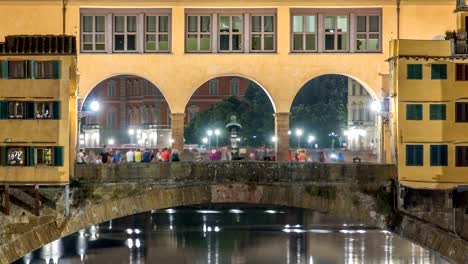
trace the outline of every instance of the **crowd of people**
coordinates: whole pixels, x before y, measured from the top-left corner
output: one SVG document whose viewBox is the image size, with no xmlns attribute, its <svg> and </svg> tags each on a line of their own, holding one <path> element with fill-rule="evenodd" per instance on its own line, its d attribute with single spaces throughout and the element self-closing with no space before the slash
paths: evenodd
<svg viewBox="0 0 468 264">
<path fill-rule="evenodd" d="M 136 148 L 127 150 L 124 154 L 122 150 L 114 150 L 105 146 L 102 150 L 97 153 L 93 150 L 86 152 L 82 149 L 77 153 L 76 162 L 79 164 L 101 164 L 114 163 L 118 164 L 125 163 L 139 163 L 162 162 L 176 162 L 180 161 L 180 153 L 176 148 L 170 149 L 166 148 L 160 149 L 152 149 L 146 148 L 142 149 Z M 333 158 L 328 157 L 327 153 L 323 151 L 309 153 L 304 149 L 299 149 L 296 151 L 292 151 L 288 161 L 305 162 L 326 162 L 331 160 L 339 162 L 344 162 L 344 155 L 340 153 Z M 221 148 L 213 148 L 207 153 L 201 153 L 196 149 L 192 149 L 190 153 L 186 153 L 187 160 L 200 161 L 227 161 L 232 160 L 231 150 L 226 147 Z M 255 161 L 275 161 L 275 154 L 273 148 L 262 146 L 247 153 L 245 159 Z"/>
<path fill-rule="evenodd" d="M 135 163 L 166 162 L 176 162 L 180 161 L 179 151 L 175 149 L 170 150 L 167 148 L 156 150 L 146 148 L 142 149 L 134 148 L 136 149 L 130 149 L 124 153 L 119 150 L 108 149 L 105 145 L 103 149 L 99 154 L 92 150 L 87 153 L 82 149 L 78 152 L 76 160 L 78 164 L 99 164 L 114 163 L 118 164 L 123 163 Z"/>
</svg>

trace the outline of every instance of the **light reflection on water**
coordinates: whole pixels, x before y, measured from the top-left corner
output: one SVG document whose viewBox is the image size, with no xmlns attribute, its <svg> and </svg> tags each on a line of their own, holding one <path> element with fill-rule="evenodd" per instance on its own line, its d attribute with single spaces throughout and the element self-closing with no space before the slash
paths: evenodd
<svg viewBox="0 0 468 264">
<path fill-rule="evenodd" d="M 312 211 L 289 208 L 233 208 L 221 207 L 214 209 L 184 207 L 150 212 L 117 219 L 87 228 L 67 237 L 53 242 L 25 256 L 15 263 L 40 264 L 59 263 L 136 263 L 140 264 L 149 263 L 207 263 L 211 264 L 230 263 L 291 263 L 320 264 L 345 263 L 408 263 L 412 264 L 441 263 L 448 263 L 434 253 L 424 249 L 387 231 L 369 228 L 360 223 L 336 219 Z"/>
</svg>

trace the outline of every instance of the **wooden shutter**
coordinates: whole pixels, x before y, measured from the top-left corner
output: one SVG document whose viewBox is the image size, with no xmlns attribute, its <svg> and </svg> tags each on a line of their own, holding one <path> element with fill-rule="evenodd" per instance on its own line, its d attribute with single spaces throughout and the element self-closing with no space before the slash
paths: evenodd
<svg viewBox="0 0 468 264">
<path fill-rule="evenodd" d="M 54 166 L 63 166 L 64 164 L 63 159 L 64 161 L 63 152 L 64 154 L 63 147 L 64 146 L 57 146 L 53 147 L 53 154 Z"/>
<path fill-rule="evenodd" d="M 3 166 L 7 166 L 8 164 L 7 151 L 7 147 L 5 146 L 1 146 L 0 151 L 0 164 Z"/>
<path fill-rule="evenodd" d="M 36 65 L 36 61 L 30 61 L 30 71 L 31 79 L 35 79 L 36 78 L 35 73 Z"/>
<path fill-rule="evenodd" d="M 60 110 L 61 112 L 61 106 L 60 108 L 61 102 L 59 101 L 53 101 L 52 104 L 52 119 L 54 119 L 59 120 L 61 116 Z"/>
<path fill-rule="evenodd" d="M 26 156 L 25 163 L 26 166 L 34 166 L 35 164 L 35 148 L 31 146 L 25 148 L 25 152 Z"/>
<path fill-rule="evenodd" d="M 0 119 L 8 119 L 8 102 L 6 101 L 0 101 Z"/>
<path fill-rule="evenodd" d="M 7 60 L 3 60 L 2 62 L 1 60 L 1 67 L 2 65 L 1 70 L 2 70 L 1 75 L 2 79 L 8 79 L 8 62 Z"/>
<path fill-rule="evenodd" d="M 34 119 L 35 115 L 35 106 L 34 108 L 35 103 L 33 102 L 25 102 L 24 105 L 24 115 L 25 119 Z"/>
<path fill-rule="evenodd" d="M 52 67 L 53 71 L 52 73 L 53 79 L 60 79 L 61 75 L 60 74 L 60 61 L 52 61 Z"/>
</svg>

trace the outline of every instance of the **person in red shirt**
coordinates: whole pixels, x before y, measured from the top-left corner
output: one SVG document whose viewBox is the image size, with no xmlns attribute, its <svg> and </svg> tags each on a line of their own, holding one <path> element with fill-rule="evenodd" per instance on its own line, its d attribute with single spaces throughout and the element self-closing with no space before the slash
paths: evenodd
<svg viewBox="0 0 468 264">
<path fill-rule="evenodd" d="M 164 148 L 164 149 L 161 155 L 161 158 L 163 162 L 169 162 L 170 160 L 170 154 L 167 148 Z"/>
</svg>

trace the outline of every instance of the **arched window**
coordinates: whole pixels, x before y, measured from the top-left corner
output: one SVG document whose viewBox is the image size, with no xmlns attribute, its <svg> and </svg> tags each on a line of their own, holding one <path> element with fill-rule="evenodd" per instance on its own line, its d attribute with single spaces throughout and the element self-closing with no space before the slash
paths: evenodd
<svg viewBox="0 0 468 264">
<path fill-rule="evenodd" d="M 116 95 L 116 82 L 114 81 L 109 81 L 107 84 L 107 96 L 110 97 L 115 97 Z"/>
<path fill-rule="evenodd" d="M 134 107 L 133 111 L 135 112 L 133 112 L 134 116 L 134 125 L 138 125 L 140 124 L 139 115 L 139 111 L 138 107 Z"/>
<path fill-rule="evenodd" d="M 352 109 L 352 121 L 356 121 L 357 119 L 357 113 L 356 104 L 357 103 L 353 102 L 351 107 Z"/>
<path fill-rule="evenodd" d="M 358 109 L 358 121 L 363 121 L 364 119 L 364 107 L 362 102 L 359 102 Z"/>
<path fill-rule="evenodd" d="M 218 94 L 218 88 L 219 84 L 218 79 L 212 79 L 211 81 L 210 79 L 209 86 L 209 94 L 213 96 L 219 95 Z"/>
<path fill-rule="evenodd" d="M 240 82 L 238 78 L 235 78 L 230 80 L 230 84 L 231 96 L 238 96 L 239 94 L 239 84 Z"/>
</svg>

